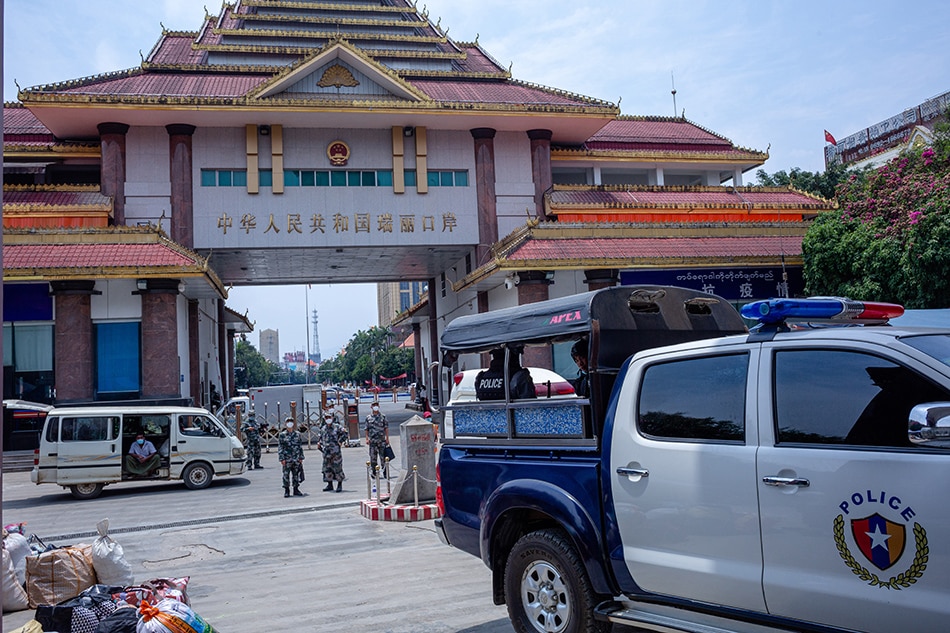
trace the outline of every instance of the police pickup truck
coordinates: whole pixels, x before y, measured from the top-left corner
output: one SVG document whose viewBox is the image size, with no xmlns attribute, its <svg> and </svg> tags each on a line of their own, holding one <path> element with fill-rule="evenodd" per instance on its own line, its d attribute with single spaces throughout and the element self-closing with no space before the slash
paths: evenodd
<svg viewBox="0 0 950 633">
<path fill-rule="evenodd" d="M 442 541 L 482 559 L 491 570 L 494 602 L 506 605 L 515 631 L 545 633 L 606 632 L 614 622 L 653 631 L 732 632 L 792 631 L 943 632 L 950 626 L 950 506 L 940 490 L 950 481 L 950 330 L 900 328 L 885 324 L 904 310 L 899 306 L 834 299 L 776 299 L 743 306 L 743 315 L 760 323 L 750 329 L 730 305 L 716 296 L 673 287 L 618 287 L 456 319 L 446 326 L 442 339 L 443 374 L 477 366 L 491 349 L 549 360 L 556 370 L 573 365 L 567 351 L 580 341 L 587 350 L 589 397 L 480 400 L 451 404 L 453 425 L 439 453 L 438 528 Z"/>
</svg>

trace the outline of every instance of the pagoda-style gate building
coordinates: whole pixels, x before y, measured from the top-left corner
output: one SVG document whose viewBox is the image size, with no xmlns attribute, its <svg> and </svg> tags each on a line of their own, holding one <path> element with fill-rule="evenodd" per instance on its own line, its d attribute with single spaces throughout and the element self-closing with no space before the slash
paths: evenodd
<svg viewBox="0 0 950 633">
<path fill-rule="evenodd" d="M 189 32 L 165 31 L 138 68 L 23 89 L 16 104 L 6 104 L 4 124 L 4 397 L 73 401 L 183 398 L 207 405 L 211 384 L 228 393 L 233 387 L 232 334 L 250 329 L 249 318 L 226 309 L 227 286 L 268 284 L 425 281 L 427 299 L 398 315 L 394 324 L 414 329 L 419 377 L 436 357 L 439 332 L 454 317 L 625 282 L 662 282 L 709 289 L 737 302 L 801 290 L 801 240 L 807 219 L 831 204 L 796 191 L 742 187 L 742 175 L 764 163 L 768 153 L 748 150 L 683 118 L 623 117 L 615 104 L 514 79 L 479 43 L 452 41 L 438 21 L 405 0 L 236 0 Z"/>
</svg>

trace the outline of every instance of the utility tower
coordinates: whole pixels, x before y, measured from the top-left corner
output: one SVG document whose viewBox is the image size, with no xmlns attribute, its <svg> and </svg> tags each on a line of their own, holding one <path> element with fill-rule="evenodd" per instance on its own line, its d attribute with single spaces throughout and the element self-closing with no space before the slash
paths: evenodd
<svg viewBox="0 0 950 633">
<path fill-rule="evenodd" d="M 318 328 L 318 311 L 313 308 L 311 320 L 312 328 L 311 327 L 312 335 L 311 360 L 318 364 L 322 363 L 320 351 Z"/>
</svg>

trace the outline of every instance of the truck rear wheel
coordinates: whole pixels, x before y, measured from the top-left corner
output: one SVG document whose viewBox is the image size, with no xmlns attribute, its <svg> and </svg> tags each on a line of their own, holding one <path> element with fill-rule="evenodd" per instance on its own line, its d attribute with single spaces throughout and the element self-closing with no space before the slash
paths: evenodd
<svg viewBox="0 0 950 633">
<path fill-rule="evenodd" d="M 504 585 L 509 617 L 515 630 L 521 633 L 603 633 L 609 630 L 607 624 L 594 619 L 593 612 L 597 600 L 579 556 L 567 537 L 559 530 L 549 529 L 530 533 L 519 539 L 513 547 L 506 563 Z"/>
<path fill-rule="evenodd" d="M 69 486 L 70 493 L 75 499 L 84 500 L 97 498 L 101 493 L 103 489 L 103 483 L 86 483 L 84 484 L 78 484 Z"/>
</svg>

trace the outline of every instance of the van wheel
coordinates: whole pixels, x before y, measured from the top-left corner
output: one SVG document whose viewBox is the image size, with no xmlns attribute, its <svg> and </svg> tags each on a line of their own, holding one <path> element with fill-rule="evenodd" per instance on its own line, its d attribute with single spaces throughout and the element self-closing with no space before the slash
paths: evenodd
<svg viewBox="0 0 950 633">
<path fill-rule="evenodd" d="M 210 485 L 213 474 L 209 466 L 203 463 L 194 463 L 187 466 L 184 471 L 182 477 L 186 487 L 192 490 L 197 490 L 206 488 Z"/>
<path fill-rule="evenodd" d="M 84 484 L 78 484 L 69 486 L 70 492 L 75 499 L 84 500 L 97 498 L 102 492 L 104 485 L 101 483 L 88 483 Z"/>
<path fill-rule="evenodd" d="M 598 601 L 580 558 L 570 540 L 560 530 L 548 529 L 527 534 L 517 541 L 512 549 L 506 564 L 504 581 L 505 595 L 509 617 L 516 632 L 523 633 L 602 633 L 609 630 L 607 623 L 595 620 L 593 612 Z"/>
</svg>

